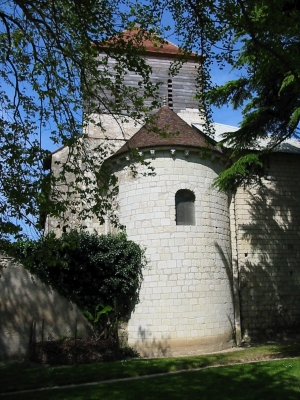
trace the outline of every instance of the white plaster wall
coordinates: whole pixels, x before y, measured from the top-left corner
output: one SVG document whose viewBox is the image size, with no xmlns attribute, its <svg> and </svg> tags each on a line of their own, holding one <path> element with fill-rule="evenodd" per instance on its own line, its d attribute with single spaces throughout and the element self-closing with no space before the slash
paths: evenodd
<svg viewBox="0 0 300 400">
<path fill-rule="evenodd" d="M 136 347 L 143 355 L 150 356 L 184 354 L 197 351 L 214 350 L 230 346 L 234 323 L 231 281 L 229 216 L 227 196 L 212 190 L 211 185 L 213 180 L 221 170 L 222 166 L 200 159 L 196 154 L 185 158 L 183 152 L 177 152 L 175 158 L 171 157 L 169 151 L 157 152 L 152 164 L 155 168 L 156 176 L 132 178 L 128 169 L 120 170 L 119 179 L 120 222 L 125 225 L 129 238 L 145 246 L 149 264 L 144 273 L 144 280 L 141 290 L 139 303 L 128 324 L 129 345 Z M 176 226 L 175 217 L 175 193 L 180 189 L 189 189 L 195 193 L 196 226 Z"/>
</svg>

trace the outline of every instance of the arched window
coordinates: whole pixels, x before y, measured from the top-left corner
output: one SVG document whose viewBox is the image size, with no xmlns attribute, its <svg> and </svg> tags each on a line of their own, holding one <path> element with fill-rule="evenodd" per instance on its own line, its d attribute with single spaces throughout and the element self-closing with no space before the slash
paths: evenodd
<svg viewBox="0 0 300 400">
<path fill-rule="evenodd" d="M 195 225 L 195 197 L 194 193 L 189 190 L 184 189 L 177 191 L 175 196 L 176 216 L 176 225 Z"/>
</svg>

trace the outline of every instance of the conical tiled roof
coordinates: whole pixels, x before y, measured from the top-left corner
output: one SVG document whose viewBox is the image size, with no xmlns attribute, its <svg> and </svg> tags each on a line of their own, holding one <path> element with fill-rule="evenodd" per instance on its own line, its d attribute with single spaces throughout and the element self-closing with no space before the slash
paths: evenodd
<svg viewBox="0 0 300 400">
<path fill-rule="evenodd" d="M 214 147 L 208 143 L 204 134 L 193 128 L 184 121 L 174 112 L 165 106 L 160 109 L 154 116 L 156 125 L 155 126 L 159 131 L 167 134 L 168 136 L 164 137 L 149 126 L 145 125 L 124 145 L 115 154 L 121 154 L 135 148 L 141 149 L 150 147 L 169 146 L 180 146 L 200 148 L 204 147 L 214 149 Z"/>
</svg>

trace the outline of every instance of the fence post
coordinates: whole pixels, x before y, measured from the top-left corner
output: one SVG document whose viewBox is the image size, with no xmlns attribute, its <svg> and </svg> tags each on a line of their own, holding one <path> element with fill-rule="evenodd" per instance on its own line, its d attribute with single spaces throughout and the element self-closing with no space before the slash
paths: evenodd
<svg viewBox="0 0 300 400">
<path fill-rule="evenodd" d="M 44 337 L 44 317 L 42 320 L 42 326 L 41 339 L 41 343 L 42 355 L 43 353 Z"/>
<path fill-rule="evenodd" d="M 28 351 L 28 359 L 30 362 L 31 356 L 31 351 L 32 335 L 33 325 L 33 321 L 32 319 L 30 326 L 29 338 Z"/>
<path fill-rule="evenodd" d="M 29 361 L 32 359 L 33 347 L 34 337 L 35 323 L 33 318 L 30 327 L 29 345 L 28 357 Z"/>
<path fill-rule="evenodd" d="M 74 357 L 74 364 L 77 364 L 77 317 L 75 320 L 75 326 L 74 341 L 75 348 Z"/>
</svg>

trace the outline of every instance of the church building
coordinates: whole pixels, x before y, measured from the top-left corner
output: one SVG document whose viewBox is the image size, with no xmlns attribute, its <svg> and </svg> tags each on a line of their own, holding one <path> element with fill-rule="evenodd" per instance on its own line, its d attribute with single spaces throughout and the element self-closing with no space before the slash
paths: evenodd
<svg viewBox="0 0 300 400">
<path fill-rule="evenodd" d="M 144 356 L 176 355 L 224 349 L 243 340 L 274 336 L 300 326 L 300 261 L 299 257 L 300 221 L 300 184 L 298 175 L 300 167 L 300 146 L 298 141 L 290 140 L 270 154 L 262 185 L 240 188 L 234 193 L 223 193 L 211 188 L 214 180 L 230 163 L 230 157 L 217 146 L 219 134 L 235 128 L 216 123 L 216 140 L 209 139 L 202 131 L 204 117 L 199 112 L 196 97 L 196 80 L 198 64 L 192 54 L 176 76 L 169 76 L 170 65 L 179 52 L 177 46 L 167 42 L 159 49 L 149 41 L 145 41 L 146 59 L 152 70 L 153 82 L 163 82 L 160 87 L 161 107 L 156 110 L 154 117 L 158 128 L 169 134 L 163 137 L 148 126 L 139 126 L 130 121 L 117 121 L 109 115 L 101 115 L 107 134 L 116 139 L 115 152 L 106 162 L 118 178 L 119 190 L 117 201 L 119 222 L 125 227 L 128 238 L 142 245 L 146 250 L 148 268 L 144 270 L 144 280 L 141 287 L 140 300 L 125 327 L 129 345 L 135 348 Z M 154 174 L 146 174 L 144 166 L 137 166 L 137 174 L 133 175 L 130 166 L 134 161 L 131 155 L 134 148 L 154 169 Z M 108 223 L 101 226 L 95 218 L 85 222 L 91 232 L 108 233 L 113 230 Z M 91 140 L 104 140 L 104 133 L 91 123 L 86 129 Z M 55 161 L 64 159 L 66 148 L 52 154 L 52 170 L 56 168 Z M 55 230 L 55 221 L 47 219 L 46 231 Z M 128 73 L 128 85 L 135 85 L 136 77 Z"/>
</svg>

